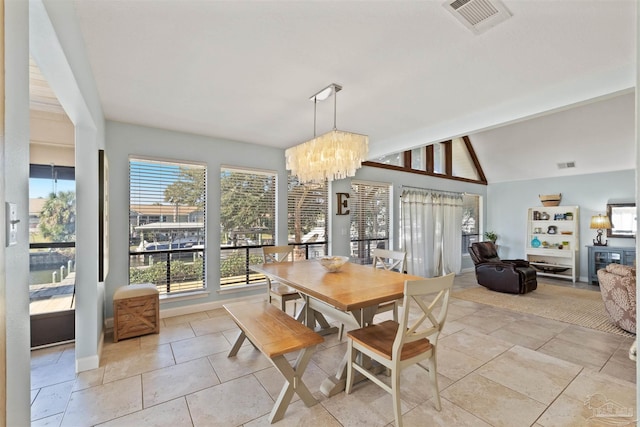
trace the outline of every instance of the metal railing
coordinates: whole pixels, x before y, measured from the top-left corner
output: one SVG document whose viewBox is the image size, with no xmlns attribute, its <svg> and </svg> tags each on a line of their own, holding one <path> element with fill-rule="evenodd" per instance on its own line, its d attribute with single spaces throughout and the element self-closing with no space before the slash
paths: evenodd
<svg viewBox="0 0 640 427">
<path fill-rule="evenodd" d="M 480 241 L 480 234 L 463 234 L 462 237 L 462 245 L 461 249 L 462 255 L 468 254 L 468 249 L 471 245 L 472 243 Z"/>
<path fill-rule="evenodd" d="M 229 246 L 221 247 L 221 253 L 220 274 L 221 288 L 263 282 L 265 279 L 264 275 L 256 273 L 250 270 L 250 265 L 264 262 L 262 251 L 262 246 L 274 246 L 272 245 L 244 245 L 242 246 Z M 328 242 L 322 241 L 299 243 L 289 243 L 290 246 L 294 246 L 294 260 L 311 259 L 327 254 Z"/>
<path fill-rule="evenodd" d="M 373 261 L 371 254 L 373 248 L 380 248 L 385 249 L 389 247 L 389 240 L 388 236 L 383 238 L 351 239 L 351 261 L 361 264 L 371 264 Z"/>
<path fill-rule="evenodd" d="M 182 248 L 144 251 L 130 250 L 130 283 L 145 282 L 154 283 L 162 294 L 166 294 L 204 289 L 204 269 L 196 262 L 204 257 L 204 247 Z M 271 245 L 240 245 L 236 246 L 224 246 L 220 248 L 220 284 L 222 288 L 264 282 L 264 275 L 256 273 L 250 270 L 250 265 L 263 262 L 262 247 Z M 288 243 L 294 247 L 294 260 L 315 258 L 327 254 L 328 243 L 323 241 L 303 243 Z M 177 265 L 182 270 L 188 270 L 188 266 L 177 264 L 180 260 L 184 264 L 191 264 L 192 276 L 185 276 L 181 270 L 177 275 Z M 149 271 L 156 264 L 163 264 L 163 268 L 159 268 L 155 271 Z"/>
<path fill-rule="evenodd" d="M 161 294 L 165 294 L 204 289 L 204 267 L 197 262 L 202 259 L 204 252 L 204 247 L 193 247 L 191 248 L 184 248 L 138 251 L 130 249 L 130 283 L 154 283 Z M 161 263 L 162 267 L 154 269 L 157 264 Z"/>
</svg>

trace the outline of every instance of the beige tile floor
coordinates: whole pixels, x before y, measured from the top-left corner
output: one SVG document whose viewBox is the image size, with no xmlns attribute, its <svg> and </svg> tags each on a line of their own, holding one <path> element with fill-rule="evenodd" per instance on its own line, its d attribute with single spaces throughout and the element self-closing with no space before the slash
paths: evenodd
<svg viewBox="0 0 640 427">
<path fill-rule="evenodd" d="M 452 299 L 446 327 L 439 342 L 438 368 L 443 411 L 435 411 L 426 373 L 417 368 L 407 369 L 402 378 L 403 419 L 406 426 L 605 426 L 612 418 L 597 417 L 599 407 L 616 408 L 636 414 L 636 367 L 627 355 L 632 339 L 456 299 Z M 161 333 L 112 343 L 110 335 L 106 338 L 100 368 L 78 374 L 74 373 L 74 346 L 66 345 L 34 351 L 32 355 L 32 426 L 268 426 L 268 415 L 283 383 L 279 374 L 262 355 L 246 342 L 236 358 L 228 359 L 226 355 L 235 339 L 237 327 L 221 309 L 161 320 Z M 308 409 L 296 396 L 279 426 L 394 426 L 391 396 L 374 384 L 362 383 L 349 395 L 342 393 L 327 399 L 318 391 L 322 380 L 334 372 L 345 351 L 345 342 L 339 342 L 334 333 L 318 348 L 303 378 L 320 403 Z M 456 277 L 456 288 L 476 286 L 473 272 Z"/>
</svg>

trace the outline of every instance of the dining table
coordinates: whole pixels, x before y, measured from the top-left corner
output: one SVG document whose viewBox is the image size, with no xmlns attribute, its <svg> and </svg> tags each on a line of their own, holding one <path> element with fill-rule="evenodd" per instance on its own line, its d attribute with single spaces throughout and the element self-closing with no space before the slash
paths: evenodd
<svg viewBox="0 0 640 427">
<path fill-rule="evenodd" d="M 273 280 L 286 284 L 298 291 L 304 302 L 303 308 L 306 325 L 320 333 L 338 330 L 326 321 L 324 316 L 340 322 L 350 329 L 365 326 L 372 322 L 379 304 L 402 299 L 404 292 L 404 284 L 406 280 L 418 280 L 424 278 L 416 276 L 349 262 L 344 265 L 336 272 L 329 272 L 315 259 L 308 260 L 252 265 L 251 270 L 268 276 Z M 345 390 L 348 355 L 345 350 L 345 355 L 337 368 L 336 373 L 323 381 L 320 390 L 327 398 Z"/>
</svg>

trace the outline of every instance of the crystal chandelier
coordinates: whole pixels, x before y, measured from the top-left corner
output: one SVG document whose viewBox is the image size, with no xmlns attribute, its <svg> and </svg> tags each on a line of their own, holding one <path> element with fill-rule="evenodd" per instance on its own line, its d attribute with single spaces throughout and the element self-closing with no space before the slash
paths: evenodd
<svg viewBox="0 0 640 427">
<path fill-rule="evenodd" d="M 339 130 L 336 127 L 336 94 L 343 88 L 339 85 L 333 83 L 309 98 L 314 102 L 314 138 L 297 146 L 285 150 L 286 168 L 296 175 L 301 183 L 313 182 L 317 183 L 354 176 L 357 169 L 361 167 L 361 163 L 365 160 L 368 152 L 368 136 Z M 316 137 L 316 126 L 317 102 L 327 99 L 332 93 L 334 97 L 334 125 L 332 130 Z"/>
</svg>

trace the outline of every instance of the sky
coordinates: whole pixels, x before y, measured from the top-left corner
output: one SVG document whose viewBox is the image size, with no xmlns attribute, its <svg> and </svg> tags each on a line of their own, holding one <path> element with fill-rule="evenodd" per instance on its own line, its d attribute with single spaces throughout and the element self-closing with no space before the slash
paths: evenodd
<svg viewBox="0 0 640 427">
<path fill-rule="evenodd" d="M 29 181 L 29 198 L 48 198 L 49 194 L 54 191 L 54 185 L 55 187 L 55 192 L 68 191 L 75 191 L 75 181 L 58 179 L 55 185 L 51 179 L 31 178 Z"/>
</svg>

